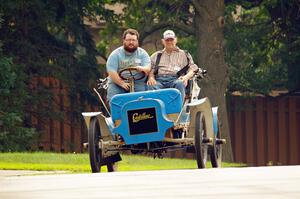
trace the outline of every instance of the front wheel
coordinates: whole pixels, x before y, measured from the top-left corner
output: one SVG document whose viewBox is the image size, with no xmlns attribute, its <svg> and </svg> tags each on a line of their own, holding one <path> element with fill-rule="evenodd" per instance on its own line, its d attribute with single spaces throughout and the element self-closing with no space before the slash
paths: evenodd
<svg viewBox="0 0 300 199">
<path fill-rule="evenodd" d="M 207 137 L 207 132 L 205 124 L 205 118 L 203 113 L 199 112 L 196 115 L 196 126 L 195 131 L 194 144 L 197 163 L 197 165 L 199 169 L 207 167 L 206 166 L 207 157 L 208 151 L 208 145 L 202 141 Z"/>
<path fill-rule="evenodd" d="M 89 154 L 91 169 L 93 173 L 97 173 L 101 171 L 101 166 L 102 158 L 103 160 L 101 145 L 100 147 L 99 143 L 101 136 L 100 127 L 98 121 L 96 117 L 93 117 L 90 122 L 90 125 L 88 133 L 88 144 Z"/>
</svg>

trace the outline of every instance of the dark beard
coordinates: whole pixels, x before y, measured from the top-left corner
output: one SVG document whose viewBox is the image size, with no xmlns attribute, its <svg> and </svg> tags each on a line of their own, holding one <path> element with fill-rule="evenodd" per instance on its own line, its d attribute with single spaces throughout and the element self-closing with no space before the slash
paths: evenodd
<svg viewBox="0 0 300 199">
<path fill-rule="evenodd" d="M 137 49 L 137 47 L 133 48 L 129 48 L 125 46 L 124 47 L 124 48 L 127 52 L 132 53 L 136 51 Z"/>
</svg>

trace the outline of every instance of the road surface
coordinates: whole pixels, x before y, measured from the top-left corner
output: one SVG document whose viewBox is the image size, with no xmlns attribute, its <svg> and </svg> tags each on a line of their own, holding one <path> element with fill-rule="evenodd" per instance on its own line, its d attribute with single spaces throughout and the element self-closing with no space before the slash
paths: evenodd
<svg viewBox="0 0 300 199">
<path fill-rule="evenodd" d="M 300 199 L 300 166 L 280 166 L 276 167 L 260 167 L 234 168 L 179 170 L 150 171 L 134 172 L 99 173 L 95 174 L 66 174 L 23 176 L 8 175 L 0 177 L 0 199 L 50 199 L 67 198 L 77 199 L 109 198 L 113 199 L 117 198 L 132 199 L 157 199 L 155 198 L 170 199 L 184 198 L 191 199 L 214 199 L 218 198 L 243 199 L 285 199 L 289 198 L 296 199 Z"/>
</svg>

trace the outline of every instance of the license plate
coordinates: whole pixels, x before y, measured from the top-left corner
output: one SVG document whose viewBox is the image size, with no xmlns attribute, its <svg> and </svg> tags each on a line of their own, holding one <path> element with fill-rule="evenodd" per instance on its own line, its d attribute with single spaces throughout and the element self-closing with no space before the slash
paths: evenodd
<svg viewBox="0 0 300 199">
<path fill-rule="evenodd" d="M 131 110 L 127 111 L 128 120 L 130 135 L 135 135 L 149 133 L 157 132 L 158 130 L 156 112 L 154 107 L 153 107 L 150 108 L 139 109 Z"/>
</svg>

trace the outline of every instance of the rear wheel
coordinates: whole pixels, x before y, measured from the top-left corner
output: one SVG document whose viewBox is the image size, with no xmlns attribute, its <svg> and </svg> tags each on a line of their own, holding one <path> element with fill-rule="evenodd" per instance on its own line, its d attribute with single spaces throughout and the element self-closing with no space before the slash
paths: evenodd
<svg viewBox="0 0 300 199">
<path fill-rule="evenodd" d="M 195 138 L 195 151 L 197 163 L 197 165 L 199 169 L 207 167 L 206 166 L 207 157 L 208 151 L 208 145 L 202 141 L 207 137 L 207 133 L 205 124 L 205 120 L 204 115 L 200 112 L 199 111 L 196 115 L 196 119 Z"/>
<path fill-rule="evenodd" d="M 215 168 L 221 167 L 222 157 L 222 144 L 218 143 L 217 142 L 218 139 L 221 139 L 220 127 L 217 134 L 218 135 L 216 135 L 212 146 L 211 149 L 210 155 L 212 167 Z"/>
<path fill-rule="evenodd" d="M 99 143 L 101 136 L 100 127 L 98 121 L 96 117 L 93 117 L 90 122 L 90 125 L 88 135 L 88 144 L 89 154 L 91 169 L 93 173 L 96 173 L 101 171 L 101 163 L 103 158 L 102 154 L 102 150 L 99 144 Z"/>
</svg>

